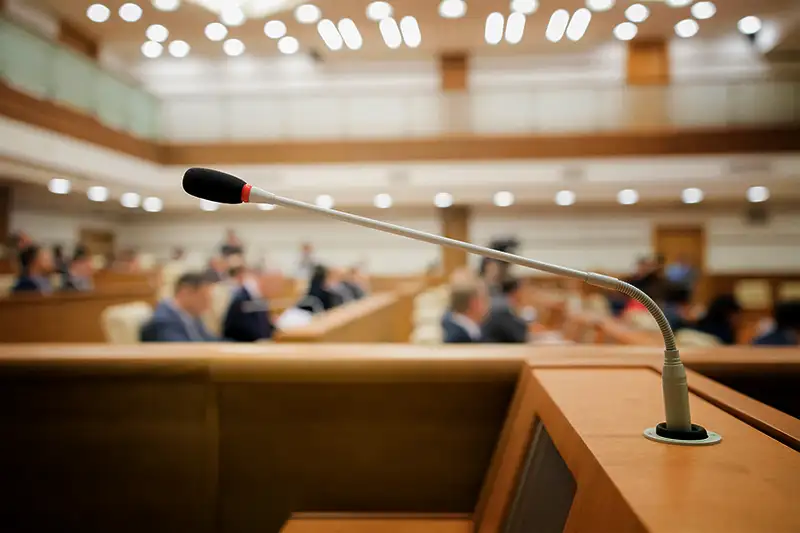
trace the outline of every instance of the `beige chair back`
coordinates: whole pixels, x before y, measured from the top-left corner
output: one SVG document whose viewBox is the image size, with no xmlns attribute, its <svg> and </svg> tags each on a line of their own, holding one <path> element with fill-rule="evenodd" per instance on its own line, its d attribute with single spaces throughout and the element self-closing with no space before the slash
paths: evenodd
<svg viewBox="0 0 800 533">
<path fill-rule="evenodd" d="M 207 313 L 203 316 L 203 322 L 209 332 L 217 336 L 221 336 L 222 332 L 222 323 L 232 298 L 234 288 L 230 284 L 223 282 L 215 283 L 212 289 L 212 302 L 211 307 Z"/>
<path fill-rule="evenodd" d="M 4 297 L 9 295 L 14 285 L 16 279 L 16 275 L 0 275 L 0 297 Z"/>
<path fill-rule="evenodd" d="M 136 344 L 140 342 L 140 331 L 143 325 L 151 318 L 153 311 L 152 307 L 146 302 L 141 301 L 107 307 L 101 315 L 101 323 L 106 341 L 112 344 Z"/>
<path fill-rule="evenodd" d="M 679 347 L 710 347 L 719 346 L 722 344 L 717 337 L 706 333 L 690 329 L 680 329 L 676 335 L 676 342 Z"/>
</svg>

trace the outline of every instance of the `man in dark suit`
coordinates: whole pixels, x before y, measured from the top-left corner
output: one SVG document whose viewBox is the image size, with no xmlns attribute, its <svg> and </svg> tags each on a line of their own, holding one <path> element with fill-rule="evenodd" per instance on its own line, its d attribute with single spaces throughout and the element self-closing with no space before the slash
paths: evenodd
<svg viewBox="0 0 800 533">
<path fill-rule="evenodd" d="M 475 280 L 464 280 L 451 284 L 450 305 L 448 313 L 442 318 L 443 336 L 445 343 L 464 343 L 483 342 L 480 324 L 486 313 L 488 306 L 488 298 L 485 286 L 482 282 Z"/>
<path fill-rule="evenodd" d="M 754 340 L 753 344 L 761 346 L 796 346 L 800 344 L 800 301 L 796 300 L 777 304 L 774 311 L 775 319 L 775 325 L 774 329 L 760 336 Z"/>
<path fill-rule="evenodd" d="M 190 272 L 182 275 L 178 280 L 176 284 L 173 298 L 162 300 L 158 305 L 152 317 L 142 328 L 140 335 L 142 342 L 212 342 L 220 340 L 207 331 L 200 317 L 210 308 L 212 282 L 202 273 Z"/>
<path fill-rule="evenodd" d="M 53 259 L 50 251 L 35 244 L 30 244 L 20 252 L 19 259 L 20 261 L 21 273 L 11 290 L 12 293 L 31 293 L 48 294 L 52 292 L 52 288 L 48 276 L 52 273 L 54 268 Z"/>
<path fill-rule="evenodd" d="M 92 279 L 93 271 L 92 259 L 88 251 L 85 247 L 80 246 L 76 248 L 73 258 L 68 267 L 63 283 L 62 290 L 67 291 L 90 291 L 94 288 Z"/>
<path fill-rule="evenodd" d="M 522 294 L 520 282 L 515 279 L 506 279 L 501 286 L 501 297 L 494 299 L 492 303 L 492 308 L 482 326 L 482 333 L 485 342 L 494 343 L 524 343 L 528 341 L 528 325 L 526 321 L 517 315 L 518 311 L 522 306 Z"/>
<path fill-rule="evenodd" d="M 223 336 L 227 339 L 239 342 L 253 342 L 266 339 L 271 339 L 276 329 L 271 317 L 268 299 L 277 295 L 282 282 L 282 275 L 275 273 L 264 273 L 246 276 L 241 284 L 235 291 L 225 316 L 223 324 Z"/>
</svg>

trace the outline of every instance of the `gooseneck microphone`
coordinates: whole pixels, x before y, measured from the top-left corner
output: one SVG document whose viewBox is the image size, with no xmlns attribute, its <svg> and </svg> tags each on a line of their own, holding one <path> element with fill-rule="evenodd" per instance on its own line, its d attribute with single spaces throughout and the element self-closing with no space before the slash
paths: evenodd
<svg viewBox="0 0 800 533">
<path fill-rule="evenodd" d="M 662 388 L 665 407 L 666 421 L 644 431 L 644 435 L 651 440 L 673 444 L 694 445 L 716 444 L 722 436 L 691 423 L 688 388 L 685 369 L 677 348 L 674 334 L 663 312 L 649 296 L 639 289 L 621 280 L 597 273 L 587 272 L 526 258 L 449 238 L 396 225 L 279 196 L 249 184 L 237 177 L 216 170 L 200 168 L 191 168 L 183 175 L 183 187 L 186 193 L 201 199 L 226 204 L 253 203 L 265 203 L 308 211 L 353 224 L 428 243 L 456 248 L 478 255 L 569 278 L 580 280 L 588 284 L 605 289 L 618 291 L 643 304 L 655 319 L 663 336 L 665 346 L 662 376 Z"/>
</svg>

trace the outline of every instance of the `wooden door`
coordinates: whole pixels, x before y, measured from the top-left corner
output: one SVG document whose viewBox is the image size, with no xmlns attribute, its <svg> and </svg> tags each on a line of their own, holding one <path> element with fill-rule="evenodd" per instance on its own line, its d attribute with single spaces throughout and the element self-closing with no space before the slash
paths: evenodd
<svg viewBox="0 0 800 533">
<path fill-rule="evenodd" d="M 107 230 L 81 229 L 80 234 L 80 243 L 88 247 L 92 255 L 102 255 L 107 256 L 113 253 L 115 248 L 115 236 L 113 232 Z"/>
<path fill-rule="evenodd" d="M 661 226 L 656 228 L 654 238 L 654 246 L 656 254 L 663 255 L 666 264 L 668 265 L 682 258 L 686 260 L 697 270 L 698 280 L 695 293 L 695 301 L 706 302 L 707 294 L 707 288 L 705 280 L 705 232 L 702 226 Z"/>
</svg>

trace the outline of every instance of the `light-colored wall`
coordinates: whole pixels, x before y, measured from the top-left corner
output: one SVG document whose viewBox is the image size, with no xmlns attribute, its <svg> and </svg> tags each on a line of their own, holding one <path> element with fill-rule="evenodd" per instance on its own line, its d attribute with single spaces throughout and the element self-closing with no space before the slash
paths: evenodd
<svg viewBox="0 0 800 533">
<path fill-rule="evenodd" d="M 66 246 L 69 251 L 79 242 L 81 229 L 105 229 L 117 232 L 117 222 L 112 218 L 95 215 L 68 214 L 43 211 L 21 210 L 15 209 L 11 211 L 10 226 L 12 232 L 23 231 L 30 235 L 35 241 L 48 246 L 59 244 Z"/>
</svg>

